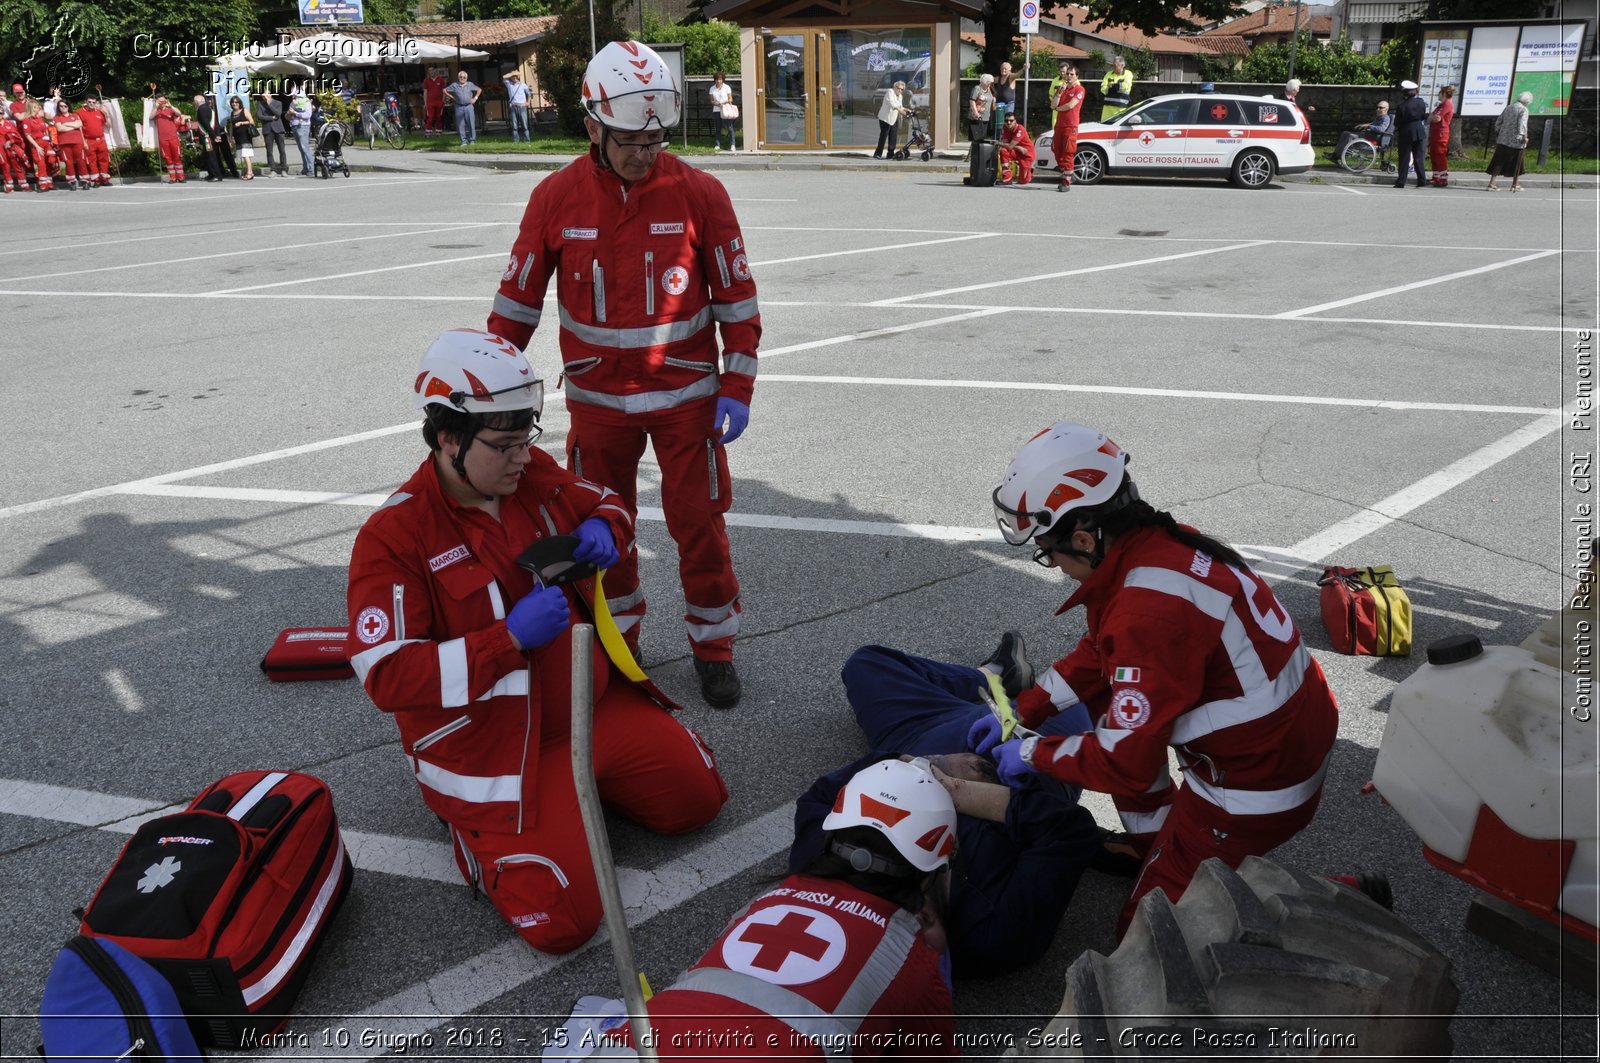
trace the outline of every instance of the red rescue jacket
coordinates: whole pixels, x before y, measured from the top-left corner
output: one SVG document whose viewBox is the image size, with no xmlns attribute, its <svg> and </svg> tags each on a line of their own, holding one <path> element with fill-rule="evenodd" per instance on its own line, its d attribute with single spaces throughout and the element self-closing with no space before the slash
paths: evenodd
<svg viewBox="0 0 1600 1063">
<path fill-rule="evenodd" d="M 752 398 L 761 326 L 755 288 L 742 235 L 727 192 L 720 182 L 669 154 L 660 155 L 645 178 L 630 187 L 598 164 L 598 148 L 542 181 L 532 193 L 486 328 L 524 348 L 541 320 L 547 283 L 555 274 L 566 399 L 621 417 L 667 409 L 722 393 L 748 405 Z M 717 328 L 723 339 L 719 372 Z"/>
</svg>

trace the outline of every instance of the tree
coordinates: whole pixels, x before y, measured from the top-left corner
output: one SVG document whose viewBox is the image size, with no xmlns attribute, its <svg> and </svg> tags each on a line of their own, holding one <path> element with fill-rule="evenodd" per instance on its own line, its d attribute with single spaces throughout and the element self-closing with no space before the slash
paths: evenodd
<svg viewBox="0 0 1600 1063">
<path fill-rule="evenodd" d="M 1306 83 L 1370 85 L 1391 84 L 1388 60 L 1380 54 L 1372 55 L 1355 52 L 1347 36 L 1326 43 L 1315 40 L 1309 31 L 1301 31 L 1295 55 L 1295 76 Z M 1269 83 L 1285 81 L 1288 76 L 1290 48 L 1288 44 L 1265 44 L 1254 47 L 1240 65 L 1238 78 L 1243 81 Z"/>
<path fill-rule="evenodd" d="M 647 8 L 644 13 L 644 26 L 640 41 L 651 44 L 667 42 L 684 44 L 684 74 L 689 75 L 710 75 L 720 71 L 737 73 L 740 65 L 739 46 L 739 30 L 736 24 L 713 19 L 695 23 L 674 21 L 662 18 Z"/>
<path fill-rule="evenodd" d="M 570 136 L 588 137 L 583 122 L 584 113 L 581 103 L 582 79 L 592 54 L 590 46 L 589 9 L 585 4 L 569 2 L 559 14 L 557 24 L 534 46 L 540 83 L 546 98 L 554 100 L 562 130 Z M 596 44 L 627 39 L 627 33 L 616 15 L 612 0 L 594 0 L 595 40 Z"/>
<path fill-rule="evenodd" d="M 1148 34 L 1189 27 L 1188 19 L 1210 22 L 1232 17 L 1240 12 L 1240 0 L 1093 0 L 1081 0 L 1081 5 L 1088 9 L 1092 20 L 1114 26 L 1133 26 Z M 983 20 L 985 39 L 981 66 L 984 71 L 997 72 L 1001 62 L 1010 60 L 1019 49 L 1016 42 L 1020 0 L 991 0 Z M 1041 13 L 1049 18 L 1058 5 L 1057 0 L 1041 0 Z"/>
</svg>

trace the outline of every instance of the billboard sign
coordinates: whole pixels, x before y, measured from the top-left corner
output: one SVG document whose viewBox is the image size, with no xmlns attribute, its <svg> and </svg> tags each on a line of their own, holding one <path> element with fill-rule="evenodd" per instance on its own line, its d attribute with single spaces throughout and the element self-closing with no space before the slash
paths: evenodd
<svg viewBox="0 0 1600 1063">
<path fill-rule="evenodd" d="M 1461 116 L 1497 116 L 1512 100 L 1526 90 L 1534 97 L 1529 110 L 1533 116 L 1561 116 L 1567 114 L 1588 24 L 1584 21 L 1543 20 L 1518 23 L 1424 23 L 1424 45 L 1418 80 L 1424 96 L 1436 97 L 1438 89 L 1448 84 L 1460 85 L 1459 112 Z M 1463 42 L 1466 37 L 1464 63 L 1458 63 L 1457 51 Z"/>
<path fill-rule="evenodd" d="M 1533 116 L 1565 115 L 1569 107 L 1585 27 L 1583 23 L 1555 25 L 1532 25 L 1524 27 L 1519 44 L 1515 73 L 1511 91 L 1513 99 L 1526 90 L 1534 97 L 1528 109 Z"/>
<path fill-rule="evenodd" d="M 1509 102 L 1512 79 L 1515 68 L 1519 27 L 1481 26 L 1472 30 L 1470 51 L 1461 92 L 1460 115 L 1465 116 L 1498 115 Z"/>
<path fill-rule="evenodd" d="M 348 25 L 364 23 L 363 0 L 297 0 L 299 20 L 302 25 Z"/>
</svg>

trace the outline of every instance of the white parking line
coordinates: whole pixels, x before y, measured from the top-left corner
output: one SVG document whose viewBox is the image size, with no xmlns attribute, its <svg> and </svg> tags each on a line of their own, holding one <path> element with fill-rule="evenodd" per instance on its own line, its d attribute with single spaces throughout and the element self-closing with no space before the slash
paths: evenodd
<svg viewBox="0 0 1600 1063">
<path fill-rule="evenodd" d="M 0 251 L 0 257 L 15 255 L 32 255 L 84 249 L 96 250 L 111 245 L 164 240 L 181 239 L 259 230 L 278 227 L 285 223 L 274 222 L 269 224 L 191 231 L 167 232 L 151 235 L 37 247 L 22 248 Z"/>
<path fill-rule="evenodd" d="M 1280 318 L 1298 318 L 1324 311 L 1384 297 L 1485 273 L 1560 254 L 1560 250 L 1546 250 L 1517 258 L 1401 285 L 1369 293 L 1284 312 L 1274 316 Z"/>
<path fill-rule="evenodd" d="M 821 348 L 854 341 L 904 333 L 951 323 L 985 317 L 1005 312 L 1005 308 L 995 307 L 986 307 L 967 312 L 895 326 L 879 328 L 760 351 L 759 358 L 764 361 L 780 355 Z M 878 304 L 866 304 L 873 307 Z"/>
<path fill-rule="evenodd" d="M 1018 285 L 1031 282 L 1050 280 L 1079 275 L 1123 269 L 1263 246 L 1264 241 L 1255 241 L 1124 262 L 1109 263 L 1044 274 L 1000 280 L 880 300 L 869 306 L 890 306 L 901 303 L 930 299 L 942 296 Z"/>
<path fill-rule="evenodd" d="M 323 282 L 382 273 L 488 259 L 497 259 L 506 257 L 507 251 L 496 251 L 488 253 L 396 265 L 330 275 L 312 276 L 264 284 L 228 289 L 223 289 L 202 293 L 208 296 L 229 295 L 302 284 Z"/>
<path fill-rule="evenodd" d="M 488 222 L 471 222 L 398 233 L 372 234 L 254 249 L 242 249 L 164 260 L 123 264 L 49 273 L 0 278 L 0 282 L 33 282 L 48 279 L 136 269 L 143 269 L 246 255 L 262 255 L 278 252 L 356 242 L 404 238 L 495 225 Z"/>
<path fill-rule="evenodd" d="M 900 244 L 883 245 L 767 260 L 751 263 L 755 267 L 761 267 L 835 257 L 902 250 L 912 248 L 986 238 L 996 235 L 992 233 L 972 233 L 957 236 Z"/>
<path fill-rule="evenodd" d="M 1335 185 L 1333 187 L 1342 192 L 1359 196 L 1365 196 L 1370 194 L 1344 185 Z"/>
</svg>

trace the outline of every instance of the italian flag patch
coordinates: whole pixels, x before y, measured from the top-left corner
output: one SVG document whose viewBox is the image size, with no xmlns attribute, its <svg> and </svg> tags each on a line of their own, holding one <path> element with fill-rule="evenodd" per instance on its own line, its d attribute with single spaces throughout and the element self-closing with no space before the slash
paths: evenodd
<svg viewBox="0 0 1600 1063">
<path fill-rule="evenodd" d="M 1121 684 L 1136 684 L 1140 682 L 1141 670 L 1136 667 L 1117 667 L 1114 673 L 1113 682 Z"/>
</svg>

